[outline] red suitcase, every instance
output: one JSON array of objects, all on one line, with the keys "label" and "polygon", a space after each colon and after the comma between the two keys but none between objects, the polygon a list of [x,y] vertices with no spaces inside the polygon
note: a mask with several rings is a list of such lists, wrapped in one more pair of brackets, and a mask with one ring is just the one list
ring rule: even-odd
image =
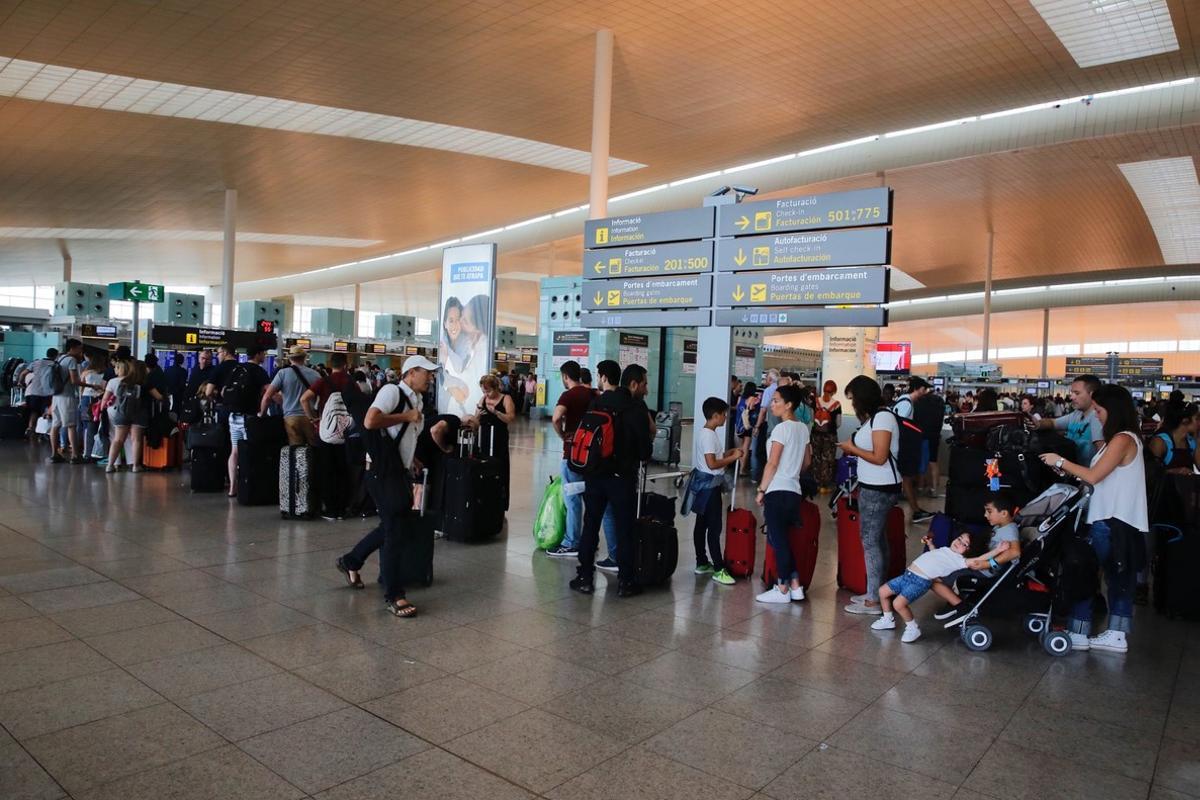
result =
[{"label": "red suitcase", "polygon": [[753,513],[749,509],[734,508],[738,467],[735,462],[734,475],[734,489],[731,493],[731,501],[726,523],[726,538],[723,556],[725,565],[732,576],[743,578],[752,575],[756,562],[756,534],[757,522]]},{"label": "red suitcase", "polygon": [[[866,576],[865,557],[860,534],[860,518],[857,506],[851,505],[849,498],[843,497],[838,501],[837,518],[838,560],[838,586],[860,595],[866,591]],[[903,509],[895,505],[889,512],[885,532],[889,546],[889,563],[886,579],[903,574],[907,564],[906,541],[906,524]]]},{"label": "red suitcase", "polygon": [[[819,508],[809,500],[801,500],[799,524],[789,529],[789,541],[792,553],[796,561],[801,584],[806,590],[810,587],[815,570],[819,546],[819,535],[821,522]],[[768,588],[775,585],[778,577],[774,550],[768,541],[766,547],[762,577],[764,586]]]}]

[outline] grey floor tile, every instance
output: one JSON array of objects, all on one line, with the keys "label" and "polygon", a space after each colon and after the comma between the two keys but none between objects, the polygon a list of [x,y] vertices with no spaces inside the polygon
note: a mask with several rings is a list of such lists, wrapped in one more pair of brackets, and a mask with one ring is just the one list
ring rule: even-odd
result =
[{"label": "grey floor tile", "polygon": [[928,659],[938,650],[950,643],[949,635],[932,624],[927,624],[924,628],[922,637],[915,642],[907,644],[900,642],[902,626],[892,631],[875,631],[866,626],[860,626],[843,630],[839,634],[816,647],[818,651],[844,658],[848,658],[907,672],[912,670]]},{"label": "grey floor tile", "polygon": [[887,787],[887,792],[897,797],[921,796],[926,797],[950,797],[955,791],[955,785],[888,764],[875,757],[842,750],[836,747],[826,747],[812,750],[800,760],[768,785],[764,790],[764,794],[777,800],[844,800],[848,798],[878,798],[881,787]]},{"label": "grey floor tile", "polygon": [[767,639],[782,641],[808,648],[816,647],[834,637],[842,629],[834,624],[816,620],[808,616],[777,613],[762,613],[729,627],[732,631],[747,633]]},{"label": "grey floor tile", "polygon": [[[959,686],[962,691],[982,692],[986,694],[1001,694],[1022,699],[1029,695],[1051,666],[1053,660],[1043,654],[1033,661],[1007,657],[999,650],[973,654],[957,642],[942,648],[913,670],[914,674]],[[1071,661],[1070,669],[1087,659],[1086,653],[1067,656],[1063,661]]]},{"label": "grey floor tile", "polygon": [[1004,741],[1054,756],[1122,774],[1134,779],[1150,783],[1153,776],[1161,730],[1150,733],[1097,721],[1086,716],[1059,708],[1049,713],[1032,697],[1016,714],[1000,736]]},{"label": "grey floor tile", "polygon": [[80,800],[196,800],[299,800],[305,794],[233,746],[227,746],[133,775],[79,795]]},{"label": "grey floor tile", "polygon": [[46,617],[32,617],[30,618],[0,622],[0,654],[63,641],[74,638],[71,634]]},{"label": "grey floor tile", "polygon": [[689,655],[675,650],[624,672],[619,678],[630,680],[650,689],[667,692],[683,698],[712,703],[758,678],[756,673]]},{"label": "grey floor tile", "polygon": [[605,678],[577,692],[570,692],[543,703],[539,707],[607,737],[630,744],[646,739],[701,709],[705,703],[646,688],[619,678]]},{"label": "grey floor tile", "polygon": [[0,787],[6,800],[57,800],[66,796],[61,786],[55,782],[29,753],[13,740],[0,741]]},{"label": "grey floor tile", "polygon": [[[535,708],[446,743],[444,747],[455,754],[537,793],[542,793],[584,772],[621,751],[625,745]],[[553,757],[548,757],[543,749],[534,745],[540,743],[552,743]]]},{"label": "grey floor tile", "polygon": [[212,589],[216,589],[230,584],[197,568],[182,571],[126,577],[120,580],[122,584],[144,596],[152,598],[158,598],[191,593]]},{"label": "grey floor tile", "polygon": [[113,580],[118,580],[186,570],[191,568],[183,562],[165,555],[151,553],[128,558],[100,561],[86,560],[92,570]]},{"label": "grey floor tile", "polygon": [[138,599],[133,601],[70,611],[56,612],[50,616],[55,622],[80,637],[96,636],[182,619],[177,614],[148,599]]},{"label": "grey floor tile", "polygon": [[603,678],[602,673],[534,651],[525,651],[458,673],[465,679],[532,705],[572,691],[576,691]]},{"label": "grey floor tile", "polygon": [[311,795],[370,772],[428,748],[428,743],[358,708],[349,708],[302,722],[240,742],[239,747],[292,784]]},{"label": "grey floor tile", "polygon": [[247,608],[267,603],[268,599],[235,585],[223,583],[215,587],[168,594],[155,598],[157,602],[183,616],[192,618],[224,611]]},{"label": "grey floor tile", "polygon": [[1138,691],[1138,685],[1131,683],[1124,686],[1097,685],[1056,671],[1046,673],[1030,695],[1030,703],[1046,708],[1060,709],[1114,725],[1133,728],[1146,733],[1161,733],[1170,705],[1170,697],[1160,693],[1148,694]]},{"label": "grey floor tile", "polygon": [[682,652],[743,669],[760,673],[769,672],[804,652],[808,648],[788,642],[757,637],[750,634],[729,630],[724,630],[713,636],[685,643],[679,648]]},{"label": "grey floor tile", "polygon": [[667,648],[676,648],[691,640],[701,639],[715,635],[721,630],[717,625],[676,616],[661,610],[654,609],[610,623],[603,628],[622,636],[639,640]]},{"label": "grey floor tile", "polygon": [[873,702],[905,676],[902,672],[856,660],[837,656],[815,650],[809,650],[770,673],[771,677],[783,679],[826,692],[868,703]]},{"label": "grey floor tile", "polygon": [[1195,796],[1200,797],[1200,745],[1168,739],[1163,739],[1154,779],[1155,783],[1161,787]]},{"label": "grey floor tile", "polygon": [[881,707],[909,714],[929,722],[973,729],[980,735],[995,737],[1008,723],[1020,705],[1019,698],[964,690],[955,685],[917,675],[908,675],[883,695],[877,703]]},{"label": "grey floor tile", "polygon": [[138,595],[120,584],[105,580],[105,581],[26,594],[21,596],[26,603],[44,614],[105,605],[141,599]]},{"label": "grey floor tile", "polygon": [[221,636],[234,641],[240,641],[314,625],[316,620],[296,610],[274,603],[266,603],[246,608],[200,615],[193,617],[195,622]]},{"label": "grey floor tile", "polygon": [[1186,743],[1200,745],[1200,705],[1186,705],[1180,702],[1176,702],[1172,704],[1168,715],[1164,734],[1167,738]]},{"label": "grey floor tile", "polygon": [[410,658],[395,650],[372,645],[370,650],[294,670],[295,674],[353,703],[360,703],[400,691],[441,677],[446,674],[436,668]]},{"label": "grey floor tile", "polygon": [[237,741],[344,708],[344,701],[290,674],[282,673],[193,695],[179,702],[180,706],[211,728],[232,741]]},{"label": "grey floor tile", "polygon": [[533,800],[535,795],[444,750],[430,749],[321,793],[317,797],[321,800],[376,800],[393,795],[401,786],[405,800],[528,800]]},{"label": "grey floor tile", "polygon": [[849,722],[828,740],[829,744],[937,779],[957,784],[961,783],[992,741],[991,737],[966,728],[958,728],[939,723],[934,724],[910,715],[873,706]]},{"label": "grey floor tile", "polygon": [[[705,709],[646,741],[644,745],[648,750],[750,789],[761,789],[794,764],[819,742],[776,729],[765,729],[758,723],[713,709]],[[731,747],[730,742],[752,742],[753,747]]]},{"label": "grey floor tile", "polygon": [[0,695],[0,721],[16,738],[25,739],[163,702],[160,696],[123,671],[114,669],[104,672],[81,676],[24,690]]},{"label": "grey floor tile", "polygon": [[0,577],[0,586],[17,595],[81,585],[106,580],[105,576],[83,566],[75,565]]},{"label": "grey floor tile", "polygon": [[644,800],[691,800],[700,794],[700,786],[704,797],[716,800],[739,800],[752,794],[751,790],[656,754],[643,747],[634,747],[545,793],[552,800],[605,800],[616,797],[638,798]]},{"label": "grey floor tile", "polygon": [[614,675],[651,660],[667,652],[666,648],[638,640],[620,636],[608,630],[594,629],[577,635],[555,641],[537,648],[539,652],[608,675]]},{"label": "grey floor tile", "polygon": [[135,664],[128,668],[137,678],[164,696],[175,701],[197,694],[279,673],[281,669],[277,666],[235,644],[225,644],[216,647],[191,651]]},{"label": "grey floor tile", "polygon": [[528,705],[455,676],[448,676],[413,688],[373,700],[362,704],[365,709],[431,742],[441,744],[526,710]]},{"label": "grey floor tile", "polygon": [[964,787],[1001,800],[1059,800],[1063,798],[1086,797],[1090,800],[1132,800],[1146,798],[1149,784],[1073,761],[1056,758],[1003,741],[997,741],[985,754],[964,783]]},{"label": "grey floor tile", "polygon": [[522,646],[488,635],[465,625],[418,638],[407,640],[395,646],[398,651],[446,672],[453,673],[480,666],[523,651]]},{"label": "grey floor tile", "polygon": [[26,604],[17,597],[11,596],[0,596],[0,621],[10,621],[34,617],[38,616],[38,612],[30,606]]},{"label": "grey floor tile", "polygon": [[116,663],[124,666],[207,648],[225,643],[224,639],[187,620],[175,620],[139,628],[93,636],[86,639],[88,644]]},{"label": "grey floor tile", "polygon": [[1182,793],[1156,784],[1151,789],[1148,800],[1195,800],[1195,796]]},{"label": "grey floor tile", "polygon": [[778,678],[768,676],[756,680],[718,702],[714,708],[799,736],[819,741],[827,738],[863,710],[867,704],[860,701],[832,694]]},{"label": "grey floor tile", "polygon": [[555,640],[579,634],[585,631],[587,627],[575,622],[530,609],[510,613],[473,622],[469,626],[480,631],[525,647],[536,647],[547,644]]},{"label": "grey floor tile", "polygon": [[331,625],[319,624],[302,628],[298,628],[247,640],[242,643],[244,647],[287,669],[293,669],[329,661],[342,657],[366,653],[376,649],[376,645],[363,638]]},{"label": "grey floor tile", "polygon": [[74,794],[105,783],[223,745],[224,740],[173,705],[164,703],[30,739],[25,742],[26,747],[60,784]]},{"label": "grey floor tile", "polygon": [[114,667],[113,663],[83,642],[75,640],[62,642],[10,653],[0,654],[0,691],[14,691],[83,675],[104,671]]}]

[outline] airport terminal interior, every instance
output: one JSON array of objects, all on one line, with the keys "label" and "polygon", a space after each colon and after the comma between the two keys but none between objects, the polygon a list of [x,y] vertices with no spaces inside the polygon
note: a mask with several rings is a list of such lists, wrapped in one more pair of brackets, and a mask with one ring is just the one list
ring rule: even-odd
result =
[{"label": "airport terminal interior", "polygon": [[1200,800],[1200,367],[1200,2],[1185,0],[540,1],[0,0],[0,800],[475,798],[801,800],[892,797]]}]

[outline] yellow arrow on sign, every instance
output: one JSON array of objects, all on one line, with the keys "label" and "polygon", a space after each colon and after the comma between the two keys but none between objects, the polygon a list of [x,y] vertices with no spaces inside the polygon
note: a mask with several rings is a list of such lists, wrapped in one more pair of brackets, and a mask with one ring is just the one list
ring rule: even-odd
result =
[{"label": "yellow arrow on sign", "polygon": [[594,269],[597,274],[602,273],[605,269],[605,265],[603,261],[599,261],[594,265]]},{"label": "yellow arrow on sign", "polygon": [[744,298],[745,294],[740,285],[737,285],[732,293],[732,297],[734,301],[739,302]]},{"label": "yellow arrow on sign", "polygon": [[604,296],[601,291],[596,291],[594,298],[594,303],[598,305],[602,303]]},{"label": "yellow arrow on sign", "polygon": [[743,215],[735,224],[743,231],[750,225],[750,221],[747,216]]},{"label": "yellow arrow on sign", "polygon": [[742,248],[739,248],[738,252],[734,259],[735,264],[739,266],[743,265],[746,261],[746,257]]}]

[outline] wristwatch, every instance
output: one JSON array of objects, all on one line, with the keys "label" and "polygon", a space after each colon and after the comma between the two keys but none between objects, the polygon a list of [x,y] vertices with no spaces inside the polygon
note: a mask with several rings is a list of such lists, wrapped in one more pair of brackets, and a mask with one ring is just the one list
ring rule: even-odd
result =
[{"label": "wristwatch", "polygon": [[1059,457],[1055,464],[1055,469],[1061,470],[1064,463],[1064,458]]}]

